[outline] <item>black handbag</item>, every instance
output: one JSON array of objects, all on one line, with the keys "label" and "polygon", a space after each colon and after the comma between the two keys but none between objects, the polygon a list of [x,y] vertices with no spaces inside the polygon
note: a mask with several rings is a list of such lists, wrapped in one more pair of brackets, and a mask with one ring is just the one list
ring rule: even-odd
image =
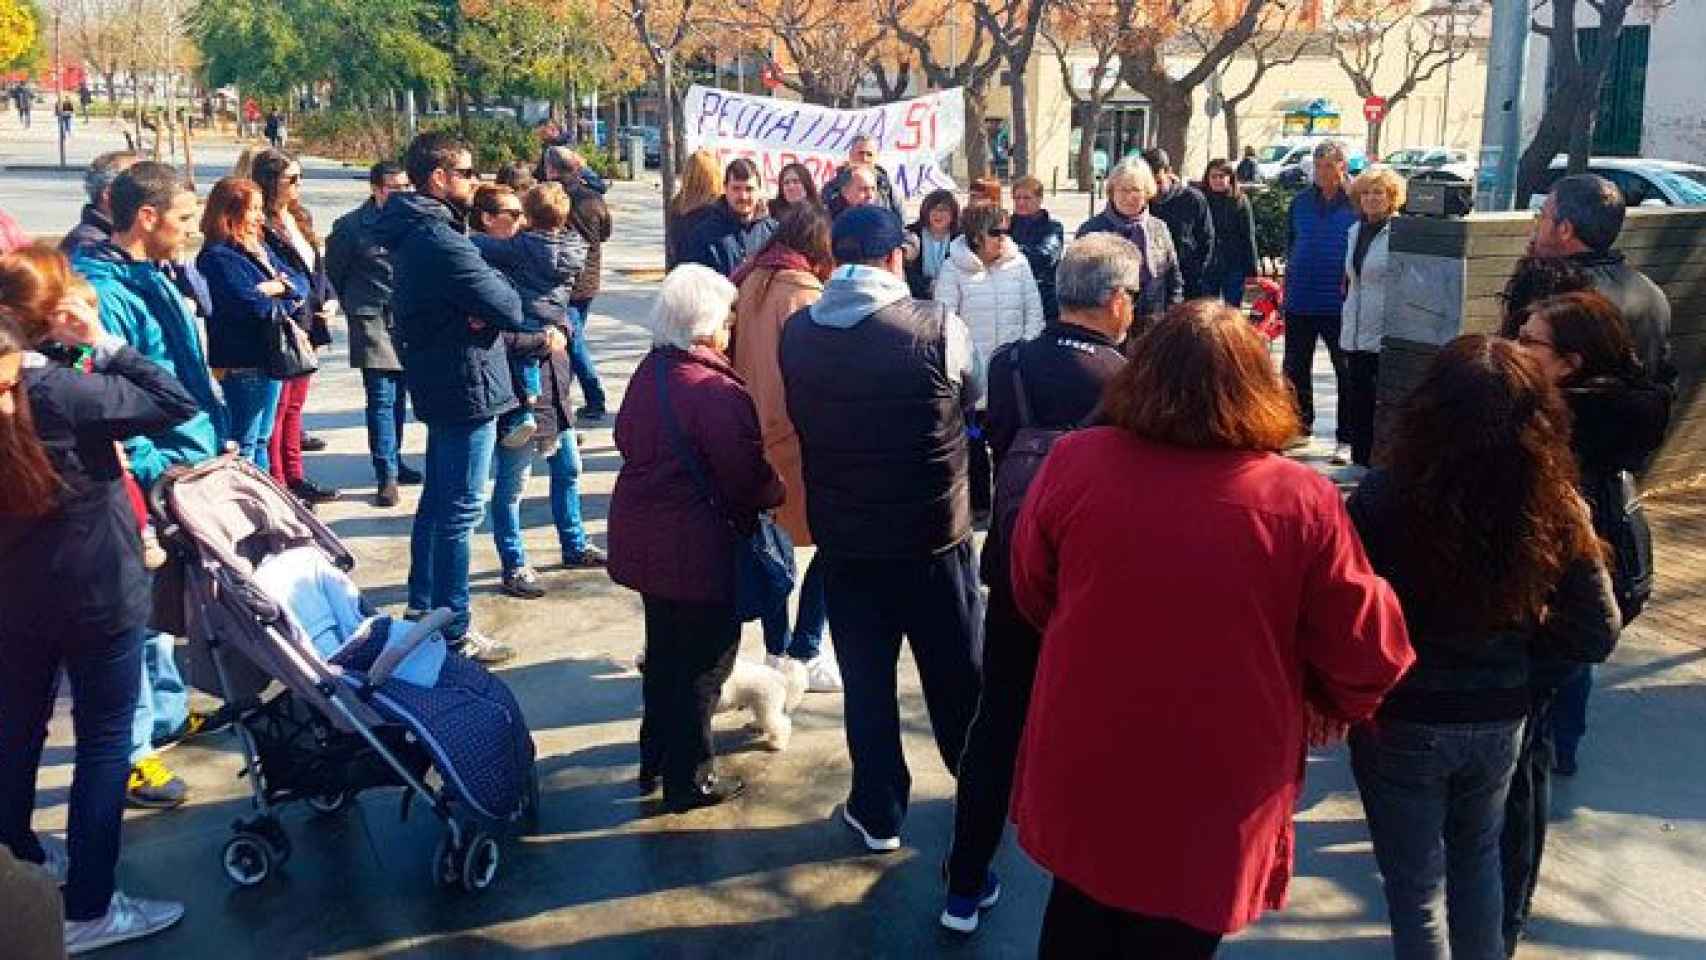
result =
[{"label": "black handbag", "polygon": [[313,374],[318,370],[318,358],[307,331],[297,324],[284,304],[275,300],[268,323],[262,361],[262,370],[270,378],[281,380],[295,379]]},{"label": "black handbag", "polygon": [[746,534],[723,507],[698,457],[682,435],[670,403],[667,383],[669,370],[674,362],[667,351],[659,350],[656,377],[660,415],[671,443],[702,494],[732,532],[735,541],[732,561],[735,587],[734,606],[737,617],[741,622],[756,620],[769,613],[785,602],[794,589],[796,578],[794,547],[789,537],[768,512],[758,513],[756,529]]}]

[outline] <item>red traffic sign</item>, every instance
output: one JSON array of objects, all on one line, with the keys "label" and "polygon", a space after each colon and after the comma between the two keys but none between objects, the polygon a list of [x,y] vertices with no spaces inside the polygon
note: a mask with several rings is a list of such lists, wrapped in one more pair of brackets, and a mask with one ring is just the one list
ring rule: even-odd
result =
[{"label": "red traffic sign", "polygon": [[767,61],[760,70],[759,77],[762,84],[769,90],[774,91],[782,84],[782,73],[780,67],[773,61]]},{"label": "red traffic sign", "polygon": [[1386,98],[1377,96],[1372,96],[1365,99],[1363,106],[1363,113],[1366,120],[1370,123],[1379,123],[1384,119],[1386,112]]}]

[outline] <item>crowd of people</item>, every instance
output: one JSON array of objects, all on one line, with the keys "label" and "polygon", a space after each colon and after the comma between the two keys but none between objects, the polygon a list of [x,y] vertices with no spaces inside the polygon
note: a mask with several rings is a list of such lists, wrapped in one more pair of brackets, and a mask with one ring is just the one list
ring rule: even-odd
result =
[{"label": "crowd of people", "polygon": [[[611,224],[602,181],[564,145],[483,185],[465,145],[430,132],[370,172],[371,197],[321,239],[300,199],[301,165],[277,148],[255,154],[199,201],[170,166],[109,153],[86,176],[89,204],[61,250],[31,245],[0,258],[0,564],[19,572],[0,583],[0,843],[64,885],[64,944],[75,953],[149,934],[179,921],[182,905],[132,897],[114,888],[123,802],[175,806],[187,793],[153,749],[225,721],[188,711],[169,636],[149,630],[150,534],[142,497],[168,470],[234,451],[310,506],[341,495],[305,475],[303,411],[331,324],[341,313],[364,387],[376,506],[396,507],[400,485],[419,483],[404,618],[448,609],[448,645],[489,664],[516,653],[472,624],[469,539],[489,507],[506,594],[544,595],[522,542],[518,504],[536,458],[549,465],[551,514],[566,566],[599,567],[642,598],[644,644],[638,787],[676,813],[727,802],[745,785],[716,768],[710,721],[748,618],[760,621],[770,664],[804,670],[810,690],[841,692],[852,783],[837,816],[870,853],[900,850],[911,792],[897,690],[901,641],[912,649],[938,754],[958,784],[940,924],[970,934],[1003,893],[992,863],[1007,824],[1054,882],[1041,923],[1039,955],[1204,957],[1286,897],[1306,750],[1347,738],[1400,957],[1509,957],[1521,936],[1539,874],[1551,775],[1575,775],[1593,672],[1652,591],[1651,552],[1632,479],[1664,439],[1673,384],[1664,294],[1613,251],[1624,208],[1615,186],[1592,175],[1559,180],[1507,290],[1503,331],[1448,342],[1385,431],[1372,418],[1391,219],[1404,203],[1403,180],[1377,167],[1348,184],[1341,145],[1316,149],[1314,182],[1290,207],[1283,370],[1238,306],[1258,265],[1250,207],[1228,160],[1187,184],[1161,150],[1120,162],[1108,176],[1108,204],[1068,242],[1036,179],[978,182],[968,199],[932,192],[909,227],[873,141],[861,139],[821,192],[805,166],[783,167],[773,190],[753,163],[695,153],[666,212],[667,271],[645,321],[653,343],[628,382],[613,428],[622,462],[610,505],[608,557],[586,537],[575,422],[609,415],[584,330]],[[29,826],[47,723],[61,670],[71,682],[76,743],[68,844],[48,843]],[[1315,339],[1325,339],[1340,383],[1339,440],[1360,481],[1347,504],[1332,481],[1286,454],[1309,436]],[[790,545],[815,547],[794,588],[749,610],[749,570],[733,559],[770,517]],[[427,433],[419,470],[400,456],[408,406]],[[182,251],[198,222],[204,245],[192,262]]]}]

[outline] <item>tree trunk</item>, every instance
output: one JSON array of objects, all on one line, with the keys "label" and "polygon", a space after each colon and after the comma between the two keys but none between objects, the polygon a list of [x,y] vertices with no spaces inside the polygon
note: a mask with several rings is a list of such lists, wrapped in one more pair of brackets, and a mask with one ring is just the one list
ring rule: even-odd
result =
[{"label": "tree trunk", "polygon": [[1570,175],[1585,173],[1592,144],[1592,138],[1597,114],[1598,98],[1598,82],[1593,85],[1594,94],[1584,96],[1578,105],[1570,129],[1566,172]]},{"label": "tree trunk", "polygon": [[1076,172],[1078,187],[1081,191],[1089,192],[1093,189],[1095,180],[1094,157],[1097,136],[1103,111],[1101,103],[1091,102],[1087,107],[1076,162]]},{"label": "tree trunk", "polygon": [[1015,66],[1009,64],[1009,94],[1012,117],[1012,136],[1010,170],[1010,179],[1031,175],[1031,150],[1026,77],[1022,64]]},{"label": "tree trunk", "polygon": [[666,52],[661,65],[654,71],[660,94],[660,172],[664,204],[666,232],[669,222],[667,211],[676,191],[677,163],[677,148],[673,98],[670,92],[673,82],[672,54]]},{"label": "tree trunk", "polygon": [[989,167],[988,152],[988,139],[985,120],[987,110],[986,95],[982,90],[975,91],[968,85],[964,90],[965,114],[964,148],[966,156],[968,176],[973,179],[987,175]]},{"label": "tree trunk", "polygon": [[1370,123],[1367,142],[1367,156],[1372,159],[1381,156],[1380,147],[1381,135],[1384,123],[1384,118]]},{"label": "tree trunk", "polygon": [[1224,102],[1222,108],[1223,125],[1227,143],[1226,156],[1236,164],[1242,149],[1240,139],[1239,121],[1236,103]]},{"label": "tree trunk", "polygon": [[1162,96],[1151,95],[1154,115],[1155,144],[1165,150],[1176,166],[1182,166],[1186,154],[1190,120],[1193,112],[1191,93],[1189,89],[1182,89],[1170,82],[1163,90],[1155,91]]}]

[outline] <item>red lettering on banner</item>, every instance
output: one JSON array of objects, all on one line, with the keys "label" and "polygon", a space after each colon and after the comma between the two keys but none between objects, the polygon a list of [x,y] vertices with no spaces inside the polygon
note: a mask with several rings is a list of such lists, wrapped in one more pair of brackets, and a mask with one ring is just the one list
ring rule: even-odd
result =
[{"label": "red lettering on banner", "polygon": [[899,138],[894,144],[894,149],[901,150],[911,150],[916,149],[921,145],[922,133],[922,122],[919,116],[920,111],[929,109],[928,104],[921,100],[909,105],[901,122],[902,132]]}]

